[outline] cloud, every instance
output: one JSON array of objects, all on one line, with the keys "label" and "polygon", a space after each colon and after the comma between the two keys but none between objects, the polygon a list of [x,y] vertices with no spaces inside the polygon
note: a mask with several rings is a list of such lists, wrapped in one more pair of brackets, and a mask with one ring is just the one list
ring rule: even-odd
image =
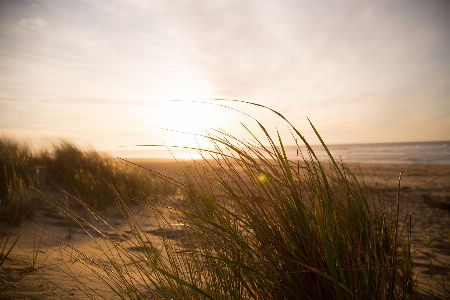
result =
[{"label": "cloud", "polygon": [[38,18],[31,18],[27,19],[22,19],[18,22],[19,26],[25,29],[32,30],[42,30],[48,27],[48,21],[44,20],[46,19]]}]

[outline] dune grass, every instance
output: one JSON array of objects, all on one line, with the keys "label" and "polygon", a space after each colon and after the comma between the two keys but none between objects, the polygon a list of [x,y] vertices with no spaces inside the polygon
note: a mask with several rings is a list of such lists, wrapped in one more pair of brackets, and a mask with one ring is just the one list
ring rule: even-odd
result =
[{"label": "dune grass", "polygon": [[131,201],[136,199],[143,200],[149,196],[158,194],[159,189],[152,174],[113,158],[103,156],[92,150],[81,149],[69,142],[65,141],[54,143],[50,149],[44,149],[40,151],[34,151],[28,144],[4,137],[0,139],[0,217],[13,225],[21,225],[25,219],[29,219],[47,197],[45,195],[51,193],[58,193],[62,191],[75,195],[84,202],[95,209],[101,209],[115,204],[113,200],[117,193],[124,199]]},{"label": "dune grass", "polygon": [[[252,140],[241,139],[221,130],[207,136],[217,150],[205,154],[202,160],[194,161],[190,168],[181,168],[183,176],[170,178],[156,172],[149,171],[176,186],[184,195],[183,201],[168,196],[164,203],[145,203],[150,209],[152,217],[158,220],[158,228],[151,232],[143,230],[128,209],[127,202],[118,190],[115,199],[128,224],[128,230],[118,228],[93,211],[103,228],[92,224],[102,234],[105,245],[97,244],[103,255],[94,257],[77,251],[77,262],[103,281],[121,298],[176,299],[403,299],[411,296],[414,289],[408,239],[398,232],[398,216],[388,217],[382,197],[372,194],[360,178],[340,162],[336,162],[330,154],[330,162],[320,162],[303,136],[292,126],[293,138],[299,152],[297,161],[291,161],[286,157],[285,142],[278,136],[272,138],[262,124],[258,123],[260,129],[265,136],[265,140],[258,140],[251,131]],[[124,238],[118,242],[105,233],[105,229]],[[303,154],[297,141],[301,141],[309,149]],[[328,151],[319,134],[311,124],[323,147]]]},{"label": "dune grass", "polygon": [[[115,204],[113,200],[117,193],[124,199],[131,201],[135,199],[143,200],[150,195],[157,194],[158,190],[155,184],[154,176],[131,165],[128,165],[116,159],[102,156],[95,151],[82,150],[69,142],[63,141],[58,144],[54,145],[52,159],[49,164],[49,171],[57,175],[54,180],[67,191],[77,196],[89,205],[96,209],[101,209],[111,205]],[[114,186],[115,190],[111,187]]]},{"label": "dune grass", "polygon": [[39,185],[39,181],[35,178],[29,175],[27,171],[32,157],[31,149],[27,144],[21,143],[5,137],[0,139],[0,216],[8,221],[10,224],[19,226],[26,219],[31,217],[41,203],[33,189]]}]

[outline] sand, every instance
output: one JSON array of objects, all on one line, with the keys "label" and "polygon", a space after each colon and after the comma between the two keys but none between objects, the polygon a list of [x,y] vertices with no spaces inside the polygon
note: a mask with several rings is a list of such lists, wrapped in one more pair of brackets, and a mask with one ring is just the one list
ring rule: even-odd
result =
[{"label": "sand", "polygon": [[[63,250],[71,251],[70,246],[79,249],[93,257],[102,255],[101,247],[103,237],[92,229],[72,228],[74,234],[72,240],[68,238],[69,229],[67,219],[56,210],[50,211],[50,205],[45,205],[36,214],[32,222],[28,224],[16,246],[0,268],[0,299],[70,299],[103,298],[110,299],[117,298],[111,290],[97,278],[81,267],[71,255]],[[436,285],[435,281],[430,281],[432,275],[450,285],[450,269],[436,263],[429,255],[449,266],[450,262],[450,211],[431,206],[423,201],[424,195],[433,201],[450,203],[450,165],[378,164],[348,164],[356,174],[359,168],[365,176],[366,184],[376,192],[376,183],[393,216],[396,203],[399,173],[402,171],[400,194],[400,219],[403,223],[411,213],[413,250],[421,249],[423,253],[416,254],[414,260],[414,275],[421,285]],[[177,165],[168,160],[143,159],[133,159],[132,161],[166,174],[176,174]],[[158,234],[154,230],[157,226],[156,220],[137,204],[130,207],[144,229],[157,240]],[[107,218],[119,228],[126,231],[128,226],[116,208],[112,207],[102,212]],[[6,236],[11,236],[7,244],[9,246],[22,228],[9,226],[5,223],[0,223],[0,236],[4,237],[0,246],[4,246]],[[73,204],[72,208],[82,216],[89,217]],[[121,237],[110,232],[108,236],[120,241]],[[44,237],[37,251],[41,233]],[[34,266],[32,253],[37,253]],[[45,232],[41,231],[45,226]]]}]

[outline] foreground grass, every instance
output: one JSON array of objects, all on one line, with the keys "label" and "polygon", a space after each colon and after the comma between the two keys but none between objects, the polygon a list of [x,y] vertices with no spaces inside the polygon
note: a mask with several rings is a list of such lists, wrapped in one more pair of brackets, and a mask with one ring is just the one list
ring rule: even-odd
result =
[{"label": "foreground grass", "polygon": [[414,290],[408,241],[398,231],[398,217],[389,219],[382,199],[372,194],[345,165],[336,163],[330,154],[331,166],[327,168],[317,158],[302,135],[292,126],[294,141],[301,140],[307,147],[307,153],[301,153],[299,145],[299,160],[294,162],[287,158],[283,142],[279,136],[273,139],[262,124],[258,123],[266,139],[260,142],[253,134],[253,141],[243,140],[221,131],[207,137],[217,149],[212,155],[194,163],[180,178],[168,178],[159,173],[153,172],[180,189],[185,197],[181,202],[169,196],[163,204],[147,203],[160,227],[151,234],[141,228],[129,211],[125,199],[119,195],[115,199],[128,223],[129,231],[123,231],[93,212],[112,231],[124,237],[125,241],[116,241],[104,235],[108,247],[98,246],[102,254],[95,258],[77,251],[77,261],[111,288],[120,298],[181,299],[397,299],[411,297]]},{"label": "foreground grass", "polygon": [[[382,197],[371,193],[362,179],[330,155],[328,162],[319,161],[305,139],[294,127],[290,127],[298,150],[298,159],[294,161],[287,159],[284,141],[279,136],[271,137],[263,125],[257,123],[265,138],[259,141],[251,131],[252,140],[248,141],[219,130],[208,136],[216,151],[200,151],[204,159],[190,162],[188,169],[180,160],[179,177],[170,177],[120,160],[103,157],[92,151],[82,150],[70,143],[60,142],[47,152],[33,153],[28,146],[6,139],[0,139],[0,161],[4,170],[0,178],[1,216],[12,224],[18,224],[32,214],[55,188],[89,212],[92,218],[83,219],[77,210],[58,202],[54,205],[81,227],[89,223],[89,235],[93,230],[102,237],[92,239],[97,251],[76,249],[68,241],[59,239],[47,232],[45,236],[59,242],[61,254],[69,258],[68,270],[74,261],[99,279],[119,297],[125,299],[393,299],[418,298],[412,275],[409,232],[411,224],[405,223],[403,234],[397,216],[389,217]],[[157,221],[157,229],[141,228],[135,216],[128,209],[132,200],[148,207],[150,217]],[[129,226],[120,228],[98,211],[111,204],[117,205]],[[10,253],[20,233],[11,246],[1,239],[0,267]],[[101,298],[95,288],[82,288],[87,298]],[[167,195],[161,201],[148,201],[148,196]],[[175,190],[181,191],[182,197],[173,195]],[[81,284],[80,278],[73,277],[74,281]],[[299,151],[304,144],[307,152]],[[316,129],[311,125],[326,149]]]}]

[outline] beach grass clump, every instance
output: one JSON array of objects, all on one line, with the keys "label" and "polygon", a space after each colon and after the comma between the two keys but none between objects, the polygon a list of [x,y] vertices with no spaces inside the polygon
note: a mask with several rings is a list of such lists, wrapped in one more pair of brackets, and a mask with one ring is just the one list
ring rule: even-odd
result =
[{"label": "beach grass clump", "polygon": [[[345,165],[334,160],[315,128],[311,125],[331,159],[327,162],[320,162],[303,136],[289,123],[298,152],[298,161],[287,158],[285,144],[279,134],[273,139],[264,126],[257,122],[266,139],[260,140],[251,132],[252,140],[240,139],[222,130],[206,136],[216,149],[212,152],[199,152],[204,158],[183,171],[185,176],[181,178],[165,178],[184,192],[184,201],[168,198],[164,205],[150,204],[151,216],[158,219],[158,230],[146,231],[141,228],[119,196],[115,198],[128,223],[129,230],[110,228],[126,239],[120,242],[104,237],[109,244],[101,260],[96,260],[98,269],[90,269],[121,297],[129,298],[174,299],[396,299],[408,297],[413,290],[410,256],[401,249],[407,249],[407,241],[398,232],[398,217],[389,217],[382,198],[372,194]],[[93,259],[86,255],[78,262],[87,266]],[[302,141],[308,150],[302,154],[298,141]]]},{"label": "beach grass clump", "polygon": [[10,189],[8,186],[8,182],[10,182],[12,177],[16,176],[24,180],[26,179],[26,170],[31,156],[31,152],[30,147],[26,144],[18,142],[6,137],[2,137],[0,140],[0,164],[1,168],[0,173],[0,197],[5,198],[9,195]]},{"label": "beach grass clump", "polygon": [[101,209],[114,204],[114,199],[118,193],[127,203],[134,199],[143,201],[150,195],[154,195],[158,193],[158,188],[153,176],[141,169],[114,158],[102,156],[97,152],[93,150],[82,150],[72,143],[66,141],[62,141],[54,146],[52,153],[52,158],[49,164],[49,171],[55,175],[54,181],[66,190],[75,195],[94,208]]},{"label": "beach grass clump", "polygon": [[152,198],[159,193],[158,186],[153,175],[141,169],[114,158],[103,156],[93,150],[83,150],[72,143],[65,141],[53,144],[51,148],[34,151],[29,145],[3,136],[0,140],[0,217],[13,225],[20,225],[25,219],[29,219],[47,197],[48,192],[67,193],[74,195],[95,209],[101,209],[114,204],[114,198],[118,195],[128,203],[133,200],[146,200],[151,194]]},{"label": "beach grass clump", "polygon": [[30,218],[41,203],[33,189],[40,183],[29,175],[28,169],[30,160],[32,156],[31,148],[27,144],[18,142],[3,136],[0,140],[0,218],[5,220],[12,225],[21,225],[24,219]]}]

